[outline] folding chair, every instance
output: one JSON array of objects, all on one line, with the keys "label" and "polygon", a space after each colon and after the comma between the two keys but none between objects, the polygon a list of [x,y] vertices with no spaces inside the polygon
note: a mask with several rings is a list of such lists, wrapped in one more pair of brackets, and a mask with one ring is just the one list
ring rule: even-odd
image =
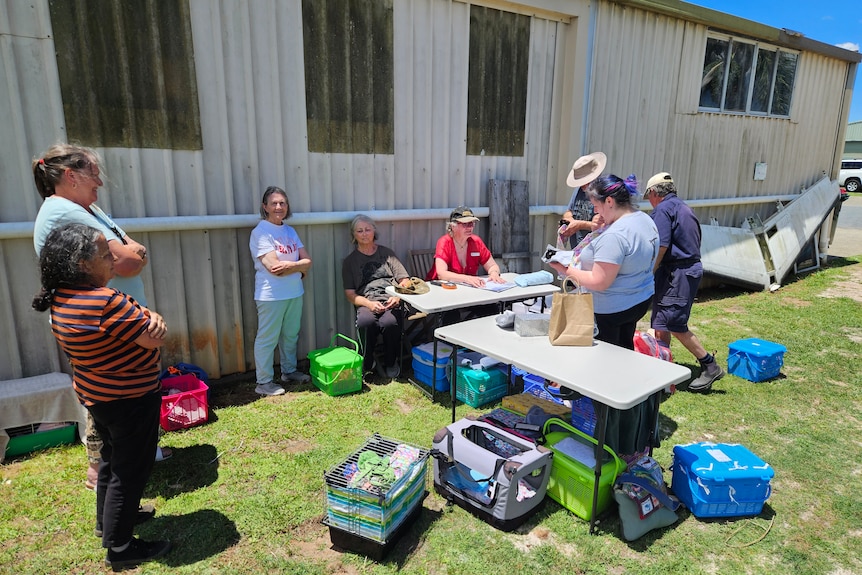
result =
[{"label": "folding chair", "polygon": [[432,266],[434,265],[434,259],[435,249],[431,249],[409,250],[408,253],[411,259],[412,275],[420,278],[425,279]]},{"label": "folding chair", "polygon": [[[429,316],[423,312],[419,312],[405,303],[405,326],[402,339],[407,345],[407,351],[412,354],[413,341],[417,336],[421,336],[421,343],[430,339],[429,331],[432,326]],[[411,275],[424,279],[434,263],[435,249],[428,249],[408,250],[411,262]]]}]

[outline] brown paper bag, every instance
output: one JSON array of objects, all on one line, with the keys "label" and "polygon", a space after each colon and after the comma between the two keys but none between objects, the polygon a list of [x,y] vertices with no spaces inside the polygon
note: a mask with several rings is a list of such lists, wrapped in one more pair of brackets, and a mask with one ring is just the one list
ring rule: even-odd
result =
[{"label": "brown paper bag", "polygon": [[580,293],[578,286],[574,291],[567,291],[567,285],[573,281],[567,278],[563,283],[561,292],[553,293],[550,313],[549,338],[551,345],[564,346],[592,346],[595,322],[592,293]]}]

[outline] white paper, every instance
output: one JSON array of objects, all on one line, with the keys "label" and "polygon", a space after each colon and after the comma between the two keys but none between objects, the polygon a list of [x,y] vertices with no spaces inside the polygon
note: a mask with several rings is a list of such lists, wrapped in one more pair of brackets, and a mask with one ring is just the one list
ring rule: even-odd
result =
[{"label": "white paper", "polygon": [[545,252],[541,258],[543,262],[548,263],[556,262],[567,267],[571,264],[574,252],[571,250],[560,250],[548,244]]}]

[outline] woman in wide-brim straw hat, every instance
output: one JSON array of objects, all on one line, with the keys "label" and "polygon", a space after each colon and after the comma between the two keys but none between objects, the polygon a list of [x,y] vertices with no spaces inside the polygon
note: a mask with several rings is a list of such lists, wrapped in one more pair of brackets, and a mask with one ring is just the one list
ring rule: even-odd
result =
[{"label": "woman in wide-brim straw hat", "polygon": [[578,158],[569,173],[566,182],[568,186],[574,188],[568,207],[561,220],[559,234],[563,239],[568,238],[572,249],[589,233],[598,227],[593,208],[586,191],[586,187],[601,175],[607,164],[607,156],[601,152],[595,152]]}]

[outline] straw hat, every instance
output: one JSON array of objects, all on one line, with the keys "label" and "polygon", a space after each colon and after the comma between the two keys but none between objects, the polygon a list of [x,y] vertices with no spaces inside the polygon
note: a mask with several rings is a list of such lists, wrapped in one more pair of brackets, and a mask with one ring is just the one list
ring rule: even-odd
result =
[{"label": "straw hat", "polygon": [[607,158],[605,154],[601,152],[596,152],[581,157],[576,160],[567,178],[567,186],[575,188],[580,187],[589,183],[596,179],[601,174],[605,167],[607,162]]}]

